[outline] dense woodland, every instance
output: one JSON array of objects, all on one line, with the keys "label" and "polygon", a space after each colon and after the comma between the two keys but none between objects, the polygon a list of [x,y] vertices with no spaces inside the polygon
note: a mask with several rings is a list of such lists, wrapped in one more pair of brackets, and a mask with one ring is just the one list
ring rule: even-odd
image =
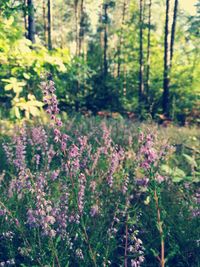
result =
[{"label": "dense woodland", "polygon": [[[24,117],[36,116],[40,113],[41,102],[40,83],[46,72],[50,73],[56,85],[61,109],[68,113],[75,111],[86,113],[118,112],[122,115],[144,119],[151,117],[156,120],[163,119],[178,121],[182,124],[199,122],[200,62],[200,2],[196,0],[196,15],[192,15],[181,9],[180,0],[168,0],[164,1],[148,0],[98,0],[42,0],[2,0],[0,4],[0,87],[1,117],[4,118],[9,116],[13,119]],[[39,102],[33,102],[36,98]]]}]

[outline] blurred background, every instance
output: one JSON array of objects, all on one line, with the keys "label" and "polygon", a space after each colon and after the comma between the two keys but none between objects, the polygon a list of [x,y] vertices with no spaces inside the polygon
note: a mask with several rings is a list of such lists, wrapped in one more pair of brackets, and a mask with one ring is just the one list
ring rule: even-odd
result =
[{"label": "blurred background", "polygon": [[40,85],[46,73],[50,73],[56,85],[61,111],[65,114],[83,113],[84,115],[97,114],[104,117],[118,117],[123,116],[133,119],[145,120],[149,118],[159,122],[169,123],[173,122],[183,125],[200,124],[200,118],[200,0],[72,0],[1,0],[0,5],[0,119],[14,121],[22,119],[43,116],[43,106]]}]

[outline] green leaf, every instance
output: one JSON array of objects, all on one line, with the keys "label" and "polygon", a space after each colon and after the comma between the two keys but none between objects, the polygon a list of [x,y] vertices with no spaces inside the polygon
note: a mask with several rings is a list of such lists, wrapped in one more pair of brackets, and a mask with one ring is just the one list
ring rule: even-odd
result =
[{"label": "green leaf", "polygon": [[58,236],[56,240],[56,247],[58,244],[61,240],[61,236]]},{"label": "green leaf", "polygon": [[14,111],[16,118],[20,119],[21,117],[20,112],[18,107],[14,107]]},{"label": "green leaf", "polygon": [[28,101],[29,105],[39,107],[41,107],[45,104],[39,101],[35,100],[33,101]]},{"label": "green leaf", "polygon": [[173,174],[173,170],[167,165],[163,164],[161,167],[161,171],[168,175],[172,175]]},{"label": "green leaf", "polygon": [[14,18],[12,15],[10,18],[4,21],[5,25],[5,27],[9,27],[13,24],[14,20]]},{"label": "green leaf", "polygon": [[184,157],[189,165],[196,167],[197,167],[197,164],[194,158],[186,154],[183,154]]},{"label": "green leaf", "polygon": [[13,85],[12,84],[8,84],[4,87],[5,91],[8,91],[13,89]]},{"label": "green leaf", "polygon": [[185,172],[182,170],[178,168],[176,168],[173,173],[173,181],[175,182],[179,182],[183,180],[186,176]]},{"label": "green leaf", "polygon": [[170,175],[168,176],[172,177],[173,182],[179,182],[183,180],[186,176],[185,172],[182,170],[176,167],[175,169],[170,168],[168,165],[162,165],[161,167],[161,171],[165,173],[163,174]]},{"label": "green leaf", "polygon": [[31,100],[35,100],[36,99],[34,95],[32,94],[28,94],[28,99]]},{"label": "green leaf", "polygon": [[200,173],[197,173],[196,171],[195,176],[187,176],[185,179],[190,182],[197,183],[199,183],[200,181]]},{"label": "green leaf", "polygon": [[158,251],[153,249],[152,247],[150,250],[153,254],[155,258],[156,257],[159,256],[159,252]]},{"label": "green leaf", "polygon": [[5,91],[12,90],[17,94],[21,93],[23,89],[23,87],[27,84],[23,81],[21,81],[21,82],[16,79],[15,77],[11,77],[10,79],[3,79],[1,80],[7,83],[9,83],[5,86],[5,90],[7,90]]},{"label": "green leaf", "polygon": [[30,75],[26,73],[23,73],[24,78],[28,80],[30,79]]},{"label": "green leaf", "polygon": [[37,107],[32,106],[28,109],[30,110],[30,114],[35,117],[40,115],[40,111],[39,110]]}]

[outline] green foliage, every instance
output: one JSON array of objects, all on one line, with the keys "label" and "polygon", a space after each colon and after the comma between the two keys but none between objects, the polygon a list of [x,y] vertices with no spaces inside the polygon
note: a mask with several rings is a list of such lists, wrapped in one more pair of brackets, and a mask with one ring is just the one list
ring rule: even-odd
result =
[{"label": "green foliage", "polygon": [[[38,116],[40,115],[38,107],[42,107],[41,103],[34,98],[41,99],[40,86],[42,75],[46,72],[51,71],[52,75],[57,75],[57,73],[61,74],[66,71],[70,60],[69,57],[69,51],[65,49],[61,51],[59,49],[49,54],[47,50],[43,46],[38,44],[33,47],[30,41],[22,37],[20,32],[16,29],[14,17],[10,17],[9,19],[0,18],[2,22],[0,32],[0,61],[3,66],[0,72],[0,97],[6,100],[6,104],[11,106],[11,117],[22,118],[24,113],[27,119],[31,116]],[[2,111],[4,115],[9,115],[8,111],[3,109]]]},{"label": "green foliage", "polygon": [[[43,73],[51,73],[57,87],[61,110],[67,112],[91,110],[94,114],[100,111],[116,111],[121,113],[132,112],[142,119],[152,118],[156,120],[162,111],[163,75],[163,38],[164,20],[160,18],[155,10],[159,10],[160,14],[164,14],[164,3],[152,1],[152,23],[148,26],[148,4],[145,5],[143,32],[144,82],[145,91],[143,104],[138,102],[139,42],[139,8],[137,3],[133,1],[126,5],[124,1],[105,1],[100,6],[96,1],[84,2],[81,16],[81,1],[77,1],[77,22],[75,16],[74,1],[70,0],[64,10],[62,1],[56,0],[53,7],[52,43],[54,50],[47,51],[48,43],[46,21],[43,16],[43,10],[42,1],[35,0],[36,34],[36,44],[32,44],[27,38],[27,23],[28,7],[21,1],[2,0],[0,4],[0,66],[0,115],[5,118],[14,117],[23,118],[26,109],[17,108],[15,104],[21,96],[20,103],[28,100],[28,94],[34,95],[37,100],[42,100],[39,88]],[[200,81],[199,34],[198,28],[199,22],[199,3],[197,3],[197,14],[192,16],[179,12],[178,16],[175,43],[173,65],[170,75],[170,117],[181,124],[200,123],[200,112],[199,108],[200,94],[199,85]],[[147,67],[147,47],[148,29],[151,29],[150,66],[150,80],[149,91],[147,92],[147,79],[146,75]],[[106,51],[107,55],[108,73],[105,78],[104,73],[104,66],[105,47],[104,40],[105,29],[107,30],[108,40]],[[29,114],[39,114],[36,110]],[[105,16],[105,6],[107,10],[107,16]]]}]

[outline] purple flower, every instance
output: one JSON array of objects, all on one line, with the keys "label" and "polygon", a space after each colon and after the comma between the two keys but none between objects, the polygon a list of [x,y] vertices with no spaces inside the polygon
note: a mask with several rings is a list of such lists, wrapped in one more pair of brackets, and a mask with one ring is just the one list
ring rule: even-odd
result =
[{"label": "purple flower", "polygon": [[19,135],[14,137],[15,151],[15,159],[13,161],[14,165],[16,166],[18,170],[21,170],[26,168],[26,164],[25,160],[26,154],[26,135]]},{"label": "purple flower", "polygon": [[98,204],[97,206],[96,204],[92,206],[90,212],[91,217],[94,217],[99,214],[99,209]]},{"label": "purple flower", "polygon": [[12,163],[13,161],[14,156],[13,149],[11,145],[7,144],[4,143],[3,146],[4,152],[5,152],[8,163]]},{"label": "purple flower", "polygon": [[119,167],[120,161],[123,157],[124,152],[123,151],[121,148],[118,152],[116,151],[113,152],[111,161],[110,168],[108,174],[107,181],[109,186],[112,187],[113,185],[113,176],[118,167]]},{"label": "purple flower", "polygon": [[149,178],[145,177],[144,178],[138,179],[136,179],[136,184],[140,186],[145,187],[147,186],[149,182]]},{"label": "purple flower", "polygon": [[159,174],[158,175],[157,173],[155,178],[158,183],[162,183],[165,179],[165,177]]},{"label": "purple flower", "polygon": [[73,144],[70,149],[69,152],[69,158],[77,158],[75,157],[79,156],[79,148],[74,144]]},{"label": "purple flower", "polygon": [[66,142],[62,141],[61,144],[61,150],[64,151],[65,151],[67,146]]},{"label": "purple flower", "polygon": [[129,178],[130,177],[126,176],[123,183],[122,189],[122,193],[125,195],[128,190]]},{"label": "purple flower", "polygon": [[82,172],[79,176],[79,185],[78,200],[78,208],[80,213],[82,213],[84,208],[84,198],[85,194],[86,178],[85,176]]},{"label": "purple flower", "polygon": [[40,162],[40,155],[38,154],[35,155],[36,165],[38,166]]},{"label": "purple flower", "polygon": [[5,216],[5,215],[7,211],[4,209],[0,209],[0,216]]},{"label": "purple flower", "polygon": [[57,179],[60,173],[60,170],[56,170],[52,172],[51,177],[51,178],[53,181]]}]

